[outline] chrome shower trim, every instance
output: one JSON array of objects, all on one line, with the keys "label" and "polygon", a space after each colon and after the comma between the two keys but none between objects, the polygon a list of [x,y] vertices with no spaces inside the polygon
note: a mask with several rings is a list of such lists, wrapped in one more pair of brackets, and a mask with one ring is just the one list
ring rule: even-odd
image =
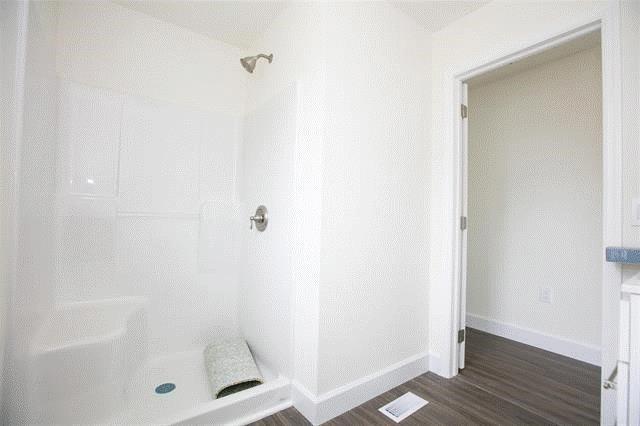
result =
[{"label": "chrome shower trim", "polygon": [[273,54],[265,55],[267,54],[257,54],[259,55],[246,57],[240,59],[240,63],[247,72],[253,73],[258,59],[263,58],[267,59],[270,64],[273,59]]}]

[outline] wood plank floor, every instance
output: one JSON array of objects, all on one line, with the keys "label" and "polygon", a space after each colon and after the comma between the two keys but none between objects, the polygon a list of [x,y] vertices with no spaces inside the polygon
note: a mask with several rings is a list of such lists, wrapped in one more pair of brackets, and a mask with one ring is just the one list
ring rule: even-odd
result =
[{"label": "wood plank floor", "polygon": [[[379,407],[410,391],[428,400],[429,404],[401,423],[405,425],[444,424],[450,425],[485,424],[568,424],[582,425],[599,424],[600,369],[591,365],[472,329],[467,329],[466,367],[457,377],[448,380],[431,373],[424,374],[373,399],[326,423],[331,426],[354,425],[391,425],[396,424],[377,411]],[[276,426],[309,425],[306,419],[293,407],[252,424],[256,426]]]}]

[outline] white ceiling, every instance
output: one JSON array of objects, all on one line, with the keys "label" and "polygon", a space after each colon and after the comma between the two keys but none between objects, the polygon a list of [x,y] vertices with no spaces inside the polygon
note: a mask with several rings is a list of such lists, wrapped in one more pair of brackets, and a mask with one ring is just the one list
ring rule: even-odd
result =
[{"label": "white ceiling", "polygon": [[249,46],[268,26],[272,21],[289,2],[285,1],[253,1],[239,0],[233,1],[219,0],[116,0],[115,2],[127,8],[141,12],[167,22],[190,29],[192,31],[232,45],[244,48]]},{"label": "white ceiling", "polygon": [[435,32],[445,27],[452,22],[474,11],[487,4],[491,0],[466,0],[444,1],[437,0],[433,1],[413,1],[389,0],[390,3],[413,19],[421,26],[430,32]]},{"label": "white ceiling", "polygon": [[[125,7],[189,29],[197,33],[243,48],[249,47],[256,38],[260,36],[278,14],[294,0],[183,0],[113,0],[117,3]],[[431,32],[439,30],[455,20],[485,5],[489,0],[466,0],[444,1],[437,0],[409,1],[390,0],[389,3],[406,14],[427,30]]]}]

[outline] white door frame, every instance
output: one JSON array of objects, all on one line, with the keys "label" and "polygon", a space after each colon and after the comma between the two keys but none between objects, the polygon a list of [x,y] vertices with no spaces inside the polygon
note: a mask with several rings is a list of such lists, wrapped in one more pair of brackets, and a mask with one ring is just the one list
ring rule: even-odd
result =
[{"label": "white door frame", "polygon": [[[494,60],[474,66],[453,75],[453,87],[456,112],[452,115],[454,150],[453,154],[454,178],[454,216],[451,223],[458,224],[461,216],[466,216],[466,122],[460,113],[460,105],[465,102],[465,81],[513,62],[554,47],[597,30],[601,30],[603,95],[603,204],[602,291],[603,299],[602,326],[602,379],[606,380],[615,367],[617,359],[618,301],[623,269],[618,265],[606,262],[604,248],[608,246],[622,246],[622,238],[622,109],[620,38],[620,8],[613,3],[605,17],[596,18],[524,48],[509,53]],[[451,372],[455,375],[464,362],[461,352],[464,348],[457,343],[458,332],[465,324],[465,305],[466,289],[463,285],[465,271],[464,254],[466,233],[458,225],[452,235],[453,259],[451,319],[453,323],[451,341],[448,359]],[[615,391],[603,391],[601,395],[601,424],[606,425],[615,424]]]},{"label": "white door frame", "polygon": [[[458,134],[454,136],[459,140],[459,167],[460,167],[458,183],[459,187],[459,194],[455,197],[458,201],[460,210],[459,242],[460,248],[457,249],[459,253],[458,264],[456,269],[459,270],[458,284],[459,303],[458,314],[459,322],[456,329],[466,334],[466,305],[467,283],[467,272],[468,264],[467,260],[468,242],[467,222],[468,212],[468,117],[467,109],[468,103],[468,85],[461,78],[458,82],[459,86],[458,99],[461,106],[460,114],[457,114],[458,120]],[[458,344],[458,358],[457,363],[458,369],[465,368],[466,336],[463,336],[462,342]],[[458,342],[460,342],[460,336],[458,336]]]}]

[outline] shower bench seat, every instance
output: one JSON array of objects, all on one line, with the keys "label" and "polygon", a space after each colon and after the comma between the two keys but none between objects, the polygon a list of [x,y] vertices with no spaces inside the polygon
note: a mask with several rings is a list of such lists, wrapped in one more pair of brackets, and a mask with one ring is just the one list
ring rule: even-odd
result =
[{"label": "shower bench seat", "polygon": [[[145,298],[129,297],[81,302],[70,302],[59,305],[46,317],[31,344],[28,361],[30,365],[28,382],[33,388],[32,412],[36,413],[37,419],[55,423],[81,422],[86,423],[98,422],[115,410],[123,408],[127,380],[146,358],[147,327]],[[62,389],[64,392],[51,392],[52,389]]]}]

